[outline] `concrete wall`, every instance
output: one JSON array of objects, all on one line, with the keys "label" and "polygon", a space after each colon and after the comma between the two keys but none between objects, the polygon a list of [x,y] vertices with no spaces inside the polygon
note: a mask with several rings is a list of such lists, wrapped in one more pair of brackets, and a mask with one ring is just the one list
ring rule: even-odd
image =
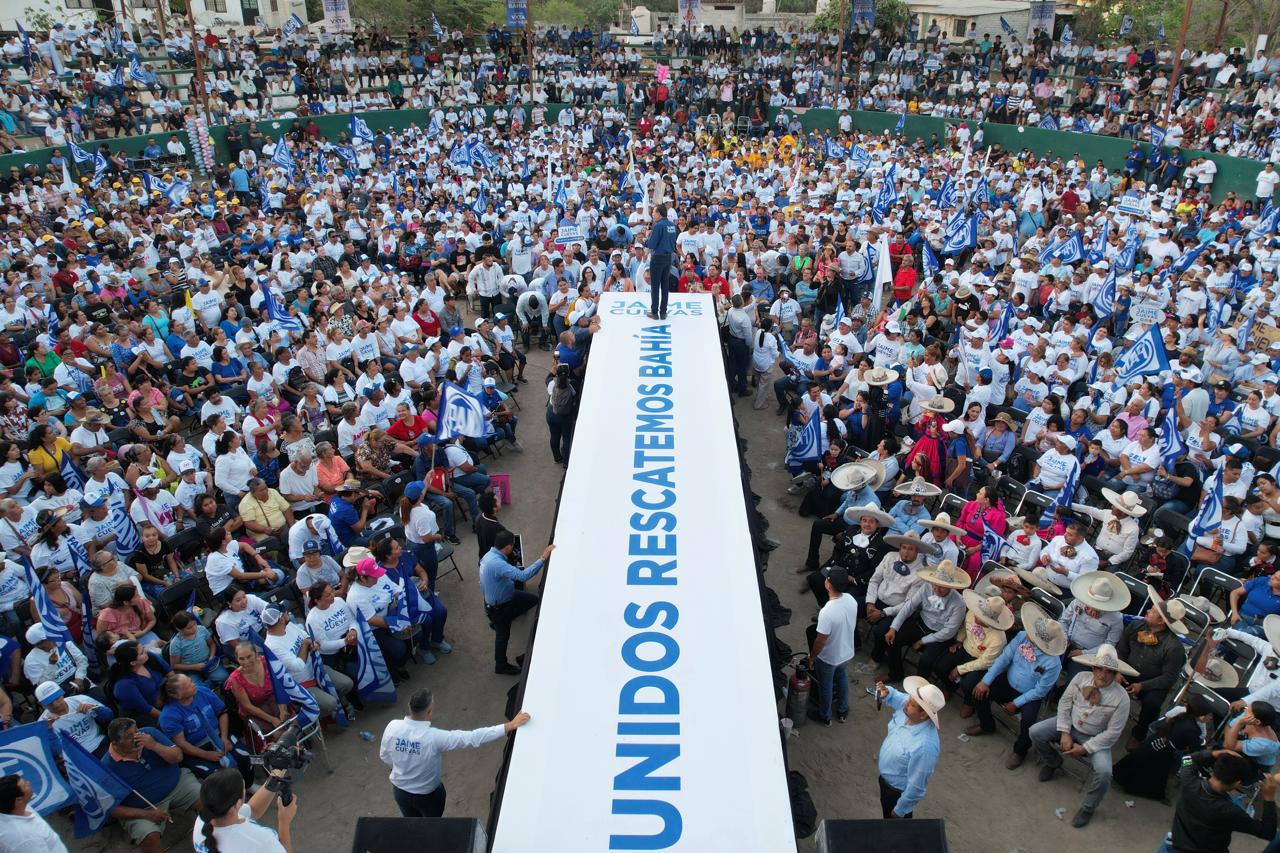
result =
[{"label": "concrete wall", "polygon": [[[1070,156],[1079,152],[1090,166],[1099,159],[1110,168],[1120,168],[1131,143],[1124,139],[991,123],[984,124],[986,142],[1015,152],[1026,148],[1037,154]],[[1209,153],[1219,169],[1214,186],[1214,199],[1219,202],[1229,191],[1245,198],[1253,198],[1256,174],[1263,168],[1261,162]],[[409,127],[412,123],[424,129],[429,122],[429,112],[421,110],[390,110],[361,113],[373,130]],[[857,111],[853,113],[855,128],[876,134],[893,128],[899,117],[895,114]],[[909,115],[904,126],[907,137],[928,139],[932,133],[943,139],[945,124],[942,119]],[[0,157],[0,170],[32,163],[42,167],[50,161],[53,149],[39,149]],[[839,114],[835,111],[814,109],[798,114],[806,130],[836,130]],[[334,139],[350,126],[348,115],[314,117],[322,135]],[[288,131],[296,121],[305,124],[310,119],[304,117],[297,119],[278,119],[259,122],[258,126],[267,137],[275,138]],[[104,140],[112,150],[121,150],[131,155],[139,153],[145,145],[147,136]],[[226,158],[225,126],[211,129],[218,157]],[[564,105],[548,105],[547,120],[554,121]],[[163,146],[168,134],[156,133],[154,137]],[[777,110],[770,109],[770,120],[776,116]],[[190,149],[185,132],[181,136]],[[1189,152],[1201,157],[1202,152]]]},{"label": "concrete wall", "polygon": [[[1125,154],[1131,146],[1130,140],[1071,132],[1024,128],[998,123],[983,123],[986,144],[998,144],[1006,150],[1018,151],[1026,148],[1038,155],[1044,154],[1068,156],[1079,153],[1090,166],[1100,159],[1108,168],[1117,169],[1123,166]],[[1214,201],[1220,201],[1229,191],[1245,198],[1252,198],[1256,186],[1254,178],[1264,165],[1258,161],[1201,152],[1187,152],[1189,156],[1207,156],[1218,165],[1218,173],[1213,188]],[[921,116],[907,116],[904,133],[909,137],[928,139],[932,133],[943,139],[945,123],[943,119]],[[894,127],[898,119],[896,114],[854,111],[854,128],[877,133]],[[813,109],[799,115],[805,129],[836,130],[839,115],[836,111]],[[1149,151],[1151,144],[1143,142],[1142,147]],[[778,110],[770,110],[771,120]],[[946,120],[955,125],[960,120]]]}]

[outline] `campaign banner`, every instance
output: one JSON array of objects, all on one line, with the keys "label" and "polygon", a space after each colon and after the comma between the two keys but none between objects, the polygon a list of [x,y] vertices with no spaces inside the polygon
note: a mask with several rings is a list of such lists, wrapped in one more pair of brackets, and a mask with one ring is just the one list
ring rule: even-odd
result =
[{"label": "campaign banner", "polygon": [[350,32],[353,28],[349,0],[322,0],[323,17],[326,28],[331,32]]},{"label": "campaign banner", "polygon": [[45,815],[62,807],[73,799],[73,794],[55,764],[52,747],[52,731],[49,725],[43,722],[34,722],[0,732],[0,776],[20,775],[32,786],[33,794],[29,805],[32,810]]},{"label": "campaign banner", "polygon": [[1055,0],[1031,0],[1030,5],[1027,31],[1027,38],[1031,38],[1037,28],[1052,35],[1053,31],[1056,12],[1056,5]]},{"label": "campaign banner", "polygon": [[506,26],[509,28],[524,28],[528,22],[528,0],[507,0],[506,5]]},{"label": "campaign banner", "polygon": [[875,25],[875,0],[853,0],[851,13],[850,24],[851,28],[857,25],[864,25],[868,29],[873,29]]},{"label": "campaign banner", "polygon": [[[648,293],[603,293],[599,302],[600,330],[592,339],[591,358],[554,532],[555,551],[546,570],[534,645],[527,659],[524,704],[536,718],[514,738],[492,853],[526,853],[533,850],[581,853],[615,850],[732,851],[736,853],[796,853],[765,631],[728,392],[723,382],[707,383],[707,365],[721,363],[715,308],[710,294],[671,294],[666,321],[648,319]],[[564,688],[589,673],[584,690]]]},{"label": "campaign banner", "polygon": [[678,0],[678,18],[681,26],[686,26],[690,28],[696,27],[699,23],[701,0]]}]

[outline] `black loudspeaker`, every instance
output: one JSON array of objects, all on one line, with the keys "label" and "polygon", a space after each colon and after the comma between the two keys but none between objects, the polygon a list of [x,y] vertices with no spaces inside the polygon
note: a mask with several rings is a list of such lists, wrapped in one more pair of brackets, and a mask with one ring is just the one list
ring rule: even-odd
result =
[{"label": "black loudspeaker", "polygon": [[484,853],[487,847],[487,836],[479,820],[470,818],[422,818],[362,817],[357,820],[351,853]]},{"label": "black loudspeaker", "polygon": [[948,849],[945,834],[944,821],[936,819],[913,820],[824,820],[820,826],[817,835],[817,847],[818,853],[898,853],[946,853]]}]

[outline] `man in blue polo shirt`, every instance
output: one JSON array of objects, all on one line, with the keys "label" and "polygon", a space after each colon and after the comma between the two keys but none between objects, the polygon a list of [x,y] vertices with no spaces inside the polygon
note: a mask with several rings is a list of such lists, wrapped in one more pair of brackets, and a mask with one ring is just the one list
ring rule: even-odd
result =
[{"label": "man in blue polo shirt", "polygon": [[110,814],[121,822],[131,841],[146,853],[161,853],[161,833],[172,815],[193,808],[200,796],[200,784],[190,770],[180,767],[183,756],[182,750],[156,728],[139,728],[133,719],[122,717],[112,721],[108,727],[109,748],[101,764],[116,773],[134,791]]},{"label": "man in blue polo shirt", "polygon": [[1231,593],[1230,602],[1232,621],[1238,629],[1262,636],[1262,625],[1267,616],[1280,613],[1280,572],[1272,575],[1259,577],[1249,581]]}]

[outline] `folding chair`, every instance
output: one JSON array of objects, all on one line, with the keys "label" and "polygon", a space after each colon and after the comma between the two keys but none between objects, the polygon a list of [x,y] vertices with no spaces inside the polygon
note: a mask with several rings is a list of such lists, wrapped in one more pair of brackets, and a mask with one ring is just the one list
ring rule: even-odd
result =
[{"label": "folding chair", "polygon": [[1193,679],[1188,685],[1185,698],[1196,696],[1205,701],[1211,709],[1215,719],[1219,721],[1217,729],[1211,735],[1210,740],[1225,727],[1227,720],[1232,716],[1231,703],[1211,688]]},{"label": "folding chair", "polygon": [[[1230,594],[1244,585],[1239,579],[1211,567],[1205,567],[1198,574],[1190,592],[1191,597],[1199,594],[1203,595],[1210,600],[1221,605],[1229,604]],[[1200,588],[1203,583],[1205,590],[1201,593]]]},{"label": "folding chair", "polygon": [[1156,511],[1152,520],[1152,526],[1162,531],[1165,536],[1173,540],[1175,545],[1180,545],[1187,535],[1191,522],[1186,516],[1171,510],[1162,508]]},{"label": "folding chair", "polygon": [[437,582],[443,577],[449,574],[457,574],[460,580],[465,580],[456,561],[455,554],[456,549],[454,545],[447,541],[443,541],[436,544],[436,555],[438,565],[448,560],[452,567],[446,572],[437,574]]},{"label": "folding chair", "polygon": [[1131,602],[1122,612],[1131,616],[1140,616],[1146,611],[1149,600],[1149,592],[1148,585],[1138,578],[1123,572],[1116,572],[1116,577],[1129,589],[1131,596]]},{"label": "folding chair", "polygon": [[1056,500],[1044,494],[1030,489],[1026,489],[1023,495],[1023,499],[1019,504],[1014,514],[1017,515],[1024,515],[1022,508],[1027,504],[1037,507],[1043,517],[1050,515]]},{"label": "folding chair", "polygon": [[1065,606],[1062,601],[1045,590],[1038,587],[1032,587],[1030,591],[1030,599],[1042,607],[1050,617],[1056,620],[1060,619],[1065,611]]},{"label": "folding chair", "polygon": [[948,493],[943,495],[941,503],[942,510],[950,514],[953,524],[957,521],[963,511],[966,501],[959,496],[952,493]]}]

